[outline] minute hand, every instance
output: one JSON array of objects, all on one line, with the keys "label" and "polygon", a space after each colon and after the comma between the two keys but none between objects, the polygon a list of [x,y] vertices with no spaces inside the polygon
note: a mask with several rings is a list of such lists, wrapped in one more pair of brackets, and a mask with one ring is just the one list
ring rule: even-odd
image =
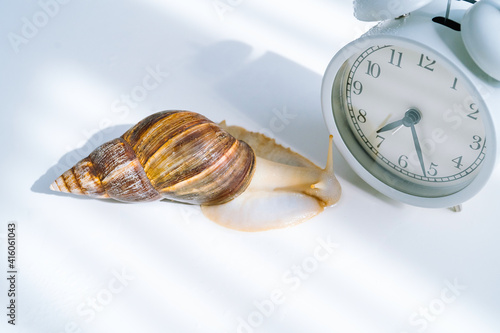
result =
[{"label": "minute hand", "polygon": [[410,126],[411,128],[413,139],[415,147],[420,163],[422,170],[424,178],[426,175],[425,167],[423,159],[421,147],[418,139],[414,124],[411,124]]}]

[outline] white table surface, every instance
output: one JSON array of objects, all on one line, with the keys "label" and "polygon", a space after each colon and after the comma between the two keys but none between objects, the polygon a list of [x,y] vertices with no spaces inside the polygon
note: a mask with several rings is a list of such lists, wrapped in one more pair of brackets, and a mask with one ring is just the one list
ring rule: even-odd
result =
[{"label": "white table surface", "polygon": [[[288,229],[257,233],[245,233],[226,229],[204,218],[198,207],[162,202],[133,205],[51,194],[48,187],[54,178],[101,143],[120,135],[130,126],[151,113],[167,109],[185,109],[199,112],[210,118],[265,132],[323,167],[326,159],[327,135],[320,107],[321,77],[330,59],[342,46],[372,27],[353,18],[351,0],[269,1],[260,0],[108,1],[4,1],[0,6],[0,59],[2,176],[0,223],[0,332],[378,332],[500,332],[500,234],[497,193],[500,186],[500,170],[496,170],[488,185],[457,214],[445,209],[425,209],[398,203],[374,191],[352,171],[335,149],[335,169],[344,191],[340,202],[312,220]],[[16,326],[8,325],[7,225],[16,222]]]}]

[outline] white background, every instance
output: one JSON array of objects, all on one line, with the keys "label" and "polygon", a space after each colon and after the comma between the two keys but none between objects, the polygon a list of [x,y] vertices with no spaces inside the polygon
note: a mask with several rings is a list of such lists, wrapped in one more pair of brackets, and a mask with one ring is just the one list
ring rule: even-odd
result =
[{"label": "white background", "polygon": [[[167,109],[186,109],[201,113],[212,119],[265,132],[323,167],[326,157],[328,134],[322,116],[320,102],[321,77],[330,59],[342,46],[372,27],[353,18],[351,0],[333,1],[196,0],[76,1],[4,1],[0,6],[0,136],[2,140],[0,234],[0,326],[2,332],[380,332],[499,332],[500,234],[497,193],[500,186],[500,170],[496,170],[487,186],[457,214],[447,209],[422,209],[395,202],[374,191],[355,175],[335,149],[335,169],[344,191],[340,202],[312,220],[290,229],[248,234],[226,229],[204,218],[198,207],[162,202],[132,205],[53,194],[47,189],[53,179],[100,144],[123,133],[130,126],[151,113]],[[7,223],[17,222],[17,244],[16,327],[7,324]]]}]

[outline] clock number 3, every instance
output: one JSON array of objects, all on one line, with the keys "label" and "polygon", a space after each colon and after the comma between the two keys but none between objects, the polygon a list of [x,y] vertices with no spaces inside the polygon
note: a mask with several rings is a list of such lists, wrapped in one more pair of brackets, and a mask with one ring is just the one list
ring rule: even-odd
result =
[{"label": "clock number 3", "polygon": [[480,136],[476,135],[474,135],[473,138],[474,141],[473,142],[469,147],[474,150],[479,150],[481,147],[482,138]]}]

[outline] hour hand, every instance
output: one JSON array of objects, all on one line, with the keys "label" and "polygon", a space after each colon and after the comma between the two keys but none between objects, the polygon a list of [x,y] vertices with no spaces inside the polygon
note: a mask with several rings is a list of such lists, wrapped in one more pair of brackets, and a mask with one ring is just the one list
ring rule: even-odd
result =
[{"label": "hour hand", "polygon": [[402,120],[395,121],[388,124],[384,126],[377,130],[377,133],[379,133],[391,130],[400,126],[403,125],[403,119],[400,119]]}]

